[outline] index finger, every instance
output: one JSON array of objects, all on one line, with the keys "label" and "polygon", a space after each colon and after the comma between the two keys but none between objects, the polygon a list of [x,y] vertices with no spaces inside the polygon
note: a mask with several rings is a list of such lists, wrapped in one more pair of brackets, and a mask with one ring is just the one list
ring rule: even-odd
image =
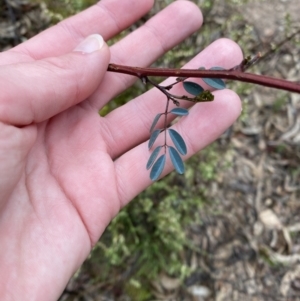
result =
[{"label": "index finger", "polygon": [[102,0],[97,3],[86,10],[78,14],[63,21],[41,33],[26,42],[21,44],[13,49],[14,53],[15,51],[27,54],[34,59],[40,59],[53,56],[58,56],[66,53],[70,51],[81,41],[88,35],[96,33],[100,34],[106,41],[129,26],[150,10],[153,4],[153,0],[145,0],[141,1],[131,0]]}]

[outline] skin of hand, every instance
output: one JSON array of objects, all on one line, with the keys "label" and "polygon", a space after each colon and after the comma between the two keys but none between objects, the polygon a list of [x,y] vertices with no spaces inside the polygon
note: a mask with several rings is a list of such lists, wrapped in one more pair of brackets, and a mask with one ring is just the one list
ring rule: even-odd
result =
[{"label": "skin of hand", "polygon": [[[160,92],[153,89],[103,117],[99,116],[98,111],[115,96],[132,84],[136,79],[127,75],[106,72],[108,62],[144,67],[148,66],[163,54],[200,28],[202,21],[201,11],[193,3],[183,0],[174,2],[152,18],[145,24],[109,48],[95,33],[99,34],[107,41],[137,20],[152,8],[153,0],[102,0],[91,8],[62,22],[20,45],[0,54],[0,280],[0,299],[4,301],[17,300],[57,300],[71,277],[83,262],[113,217],[135,196],[151,184],[148,173],[144,167],[149,157],[147,146],[150,126],[155,115],[164,110],[165,98]],[[214,91],[215,98],[214,102],[197,104],[191,108],[188,118],[183,118],[173,127],[185,137],[188,149],[186,159],[213,141],[236,120],[241,111],[240,99],[230,90]],[[187,64],[185,68],[220,66],[229,68],[241,63],[242,53],[238,46],[230,40],[221,39],[214,42]],[[183,88],[176,86],[174,94],[184,94]],[[173,169],[168,161],[164,175]],[[88,45],[82,42],[87,36]]]}]

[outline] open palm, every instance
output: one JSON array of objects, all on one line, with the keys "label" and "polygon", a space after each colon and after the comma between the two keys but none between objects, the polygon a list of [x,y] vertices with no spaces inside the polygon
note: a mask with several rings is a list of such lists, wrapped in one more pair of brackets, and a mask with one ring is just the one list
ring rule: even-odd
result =
[{"label": "open palm", "polygon": [[[0,225],[0,300],[56,300],[72,275],[85,259],[111,219],[136,195],[152,183],[144,167],[149,156],[146,142],[149,137],[149,128],[155,114],[164,108],[164,99],[158,91],[151,90],[112,112],[104,118],[99,117],[98,110],[114,97],[134,82],[133,77],[105,72],[109,61],[128,65],[147,66],[164,53],[199,28],[202,22],[201,12],[189,1],[176,1],[137,30],[108,49],[106,45],[98,51],[88,54],[70,51],[89,34],[100,33],[107,41],[146,13],[151,7],[153,0],[134,1],[101,0],[97,5],[67,20],[9,51],[0,54]],[[240,112],[239,98],[229,90],[215,92],[215,102],[197,105],[191,108],[189,117],[180,121],[175,128],[184,135],[188,148],[187,158],[214,140],[236,119]],[[186,68],[209,67],[217,65],[229,68],[241,62],[242,55],[238,47],[231,41],[223,39],[214,43],[191,61]],[[171,171],[171,165],[167,165],[166,172]]]}]

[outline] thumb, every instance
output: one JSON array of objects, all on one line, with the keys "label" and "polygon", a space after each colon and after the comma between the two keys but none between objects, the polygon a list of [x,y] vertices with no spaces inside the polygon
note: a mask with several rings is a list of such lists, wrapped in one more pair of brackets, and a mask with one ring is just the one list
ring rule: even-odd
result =
[{"label": "thumb", "polygon": [[109,49],[103,39],[100,35],[95,34],[89,36],[76,47],[72,52],[59,57],[53,57],[28,63],[19,63],[2,66],[0,70],[0,121],[18,126],[31,124],[33,122],[41,122],[86,99],[99,85],[107,69],[110,57]]}]

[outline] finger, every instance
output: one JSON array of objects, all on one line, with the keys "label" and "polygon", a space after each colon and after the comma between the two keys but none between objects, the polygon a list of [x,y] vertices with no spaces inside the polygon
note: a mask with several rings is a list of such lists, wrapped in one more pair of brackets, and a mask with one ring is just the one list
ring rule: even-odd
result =
[{"label": "finger", "polygon": [[[199,29],[202,23],[202,15],[198,7],[190,1],[176,1],[170,5],[151,19],[143,26],[132,33],[113,46],[111,48],[111,62],[124,65],[143,66],[148,66],[167,51],[181,42],[186,38]],[[89,101],[95,108],[99,109],[115,96],[133,84],[136,78],[128,75],[112,73],[107,73],[103,81],[95,93]]]},{"label": "finger", "polygon": [[0,122],[0,156],[1,160],[0,181],[0,211],[10,195],[15,188],[20,179],[29,150],[34,142],[36,137],[36,128],[33,126],[28,126],[22,129],[17,128],[13,126],[9,126]]},{"label": "finger", "polygon": [[54,57],[29,63],[15,64],[4,66],[0,69],[0,120],[5,123],[16,125],[27,125],[33,122],[41,122],[78,103],[86,98],[94,91],[105,74],[109,60],[109,50],[100,35],[91,35],[71,53],[58,57]]},{"label": "finger", "polygon": [[66,53],[72,50],[82,39],[91,34],[98,33],[103,36],[106,41],[129,26],[149,11],[153,4],[153,0],[145,0],[141,1],[131,0],[122,1],[116,0],[102,0],[97,3],[86,10],[61,22],[41,33],[24,43],[2,54],[0,60],[0,65],[19,62],[19,56],[15,56],[16,52],[27,54],[26,56],[21,56],[23,62],[27,62],[30,59],[40,59],[53,56],[58,56]]},{"label": "finger", "polygon": [[[210,103],[197,104],[191,108],[189,115],[175,124],[173,128],[181,134],[187,145],[188,152],[184,159],[188,158],[211,143],[218,137],[234,122],[241,112],[241,104],[238,96],[233,92],[229,90],[215,91],[215,100]],[[149,177],[149,171],[146,170],[146,163],[151,155],[145,142],[126,153],[115,161],[115,166],[117,175],[117,179],[119,187],[119,195],[121,203],[124,206],[138,194],[152,183]],[[173,168],[167,155],[167,161],[163,176],[170,172]]]},{"label": "finger", "polygon": [[[107,144],[112,157],[115,158],[119,156],[124,152],[128,150],[149,138],[149,131],[154,118],[159,112],[164,112],[166,103],[166,98],[161,92],[156,89],[151,90],[131,101],[125,105],[113,111],[104,118],[104,122],[106,125],[103,129],[107,140]],[[215,66],[221,66],[225,68],[230,68],[241,62],[242,58],[242,52],[237,44],[227,39],[219,39],[205,49],[184,67],[188,69],[195,69],[201,66],[208,68]],[[182,95],[186,94],[181,84],[177,84],[171,92],[177,95]],[[191,104],[186,102],[182,102],[181,106],[190,106]],[[174,82],[174,79],[168,79],[165,84]],[[200,80],[193,79],[195,82]]]}]

